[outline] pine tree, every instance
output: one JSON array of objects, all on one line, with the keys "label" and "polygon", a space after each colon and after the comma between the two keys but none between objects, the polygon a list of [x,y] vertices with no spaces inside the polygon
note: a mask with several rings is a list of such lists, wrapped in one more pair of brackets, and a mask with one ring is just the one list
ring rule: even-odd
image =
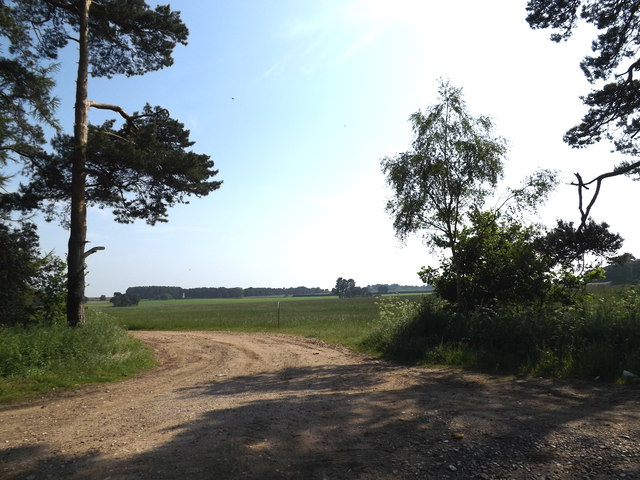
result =
[{"label": "pine tree", "polygon": [[[580,175],[576,174],[581,216],[580,231],[586,227],[590,211],[598,196],[603,179],[621,175],[633,175],[640,178],[640,86],[640,80],[636,76],[640,70],[640,1],[573,0],[569,2],[565,0],[529,0],[527,7],[527,20],[533,29],[554,29],[551,38],[555,43],[568,39],[581,22],[590,24],[597,28],[598,34],[591,47],[591,53],[585,56],[580,66],[589,82],[597,87],[581,99],[589,109],[580,123],[566,132],[564,139],[571,147],[580,148],[605,140],[611,141],[617,152],[630,156],[633,160],[624,160],[611,170],[585,182]],[[583,195],[591,184],[596,184],[591,198],[584,206]]]},{"label": "pine tree", "polygon": [[[69,207],[69,217],[67,321],[72,326],[84,323],[85,258],[103,247],[85,250],[87,230],[87,205],[92,204],[114,208],[115,220],[126,223],[142,217],[151,225],[157,221],[166,221],[167,208],[177,203],[185,203],[188,195],[206,195],[220,187],[221,182],[212,180],[217,173],[209,156],[188,151],[193,144],[189,139],[189,132],[162,107],[145,106],[140,113],[129,113],[119,105],[97,102],[89,99],[89,76],[110,78],[120,73],[127,76],[140,75],[173,65],[172,51],[179,44],[186,45],[188,30],[180,18],[179,12],[172,11],[168,5],[159,5],[152,9],[142,0],[22,0],[5,8],[21,18],[32,18],[30,38],[38,41],[36,50],[41,57],[55,59],[58,51],[72,41],[78,44],[78,66],[76,84],[74,135],[59,135],[54,141],[55,153],[38,155],[29,165],[33,181],[22,190],[23,200],[30,207],[39,207],[51,214],[61,202]],[[88,119],[90,108],[110,110],[124,121],[122,128],[116,128],[114,120],[97,127],[90,126]]]}]

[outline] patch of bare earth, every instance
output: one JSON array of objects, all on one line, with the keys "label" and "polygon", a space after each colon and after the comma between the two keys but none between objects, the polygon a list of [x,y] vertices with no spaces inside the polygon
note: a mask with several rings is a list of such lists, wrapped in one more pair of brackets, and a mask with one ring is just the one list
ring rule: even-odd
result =
[{"label": "patch of bare earth", "polygon": [[352,353],[344,348],[309,339],[281,335],[214,332],[138,332],[133,334],[153,347],[160,365],[134,378],[112,384],[88,387],[26,403],[0,407],[0,479],[212,479],[243,478],[266,479],[539,478],[640,478],[640,395],[637,388],[536,379],[517,379],[397,365]]}]

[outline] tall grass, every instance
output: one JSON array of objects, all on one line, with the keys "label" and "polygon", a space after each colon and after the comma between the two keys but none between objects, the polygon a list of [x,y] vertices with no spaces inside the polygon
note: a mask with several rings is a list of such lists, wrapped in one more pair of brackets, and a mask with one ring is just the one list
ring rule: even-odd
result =
[{"label": "tall grass", "polygon": [[383,309],[380,321],[363,341],[365,348],[398,359],[441,364],[449,364],[484,370],[566,377],[595,378],[614,380],[621,378],[624,369],[640,375],[640,289],[629,288],[619,291],[602,293],[592,296],[586,295],[575,305],[505,305],[490,309],[480,309],[463,317],[457,315],[445,304],[431,297],[413,310],[406,305],[396,304]]},{"label": "tall grass", "polygon": [[78,384],[116,380],[127,376],[153,364],[151,353],[147,347],[129,335],[100,312],[88,312],[86,326],[71,329],[64,325],[17,327],[0,326],[0,402],[7,402],[26,395],[31,395],[57,388],[67,388]]}]

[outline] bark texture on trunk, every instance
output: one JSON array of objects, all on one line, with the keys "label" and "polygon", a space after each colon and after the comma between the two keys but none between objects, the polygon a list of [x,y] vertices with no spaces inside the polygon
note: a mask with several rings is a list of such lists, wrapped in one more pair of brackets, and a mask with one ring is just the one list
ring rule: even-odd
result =
[{"label": "bark texture on trunk", "polygon": [[68,245],[68,256],[67,261],[68,269],[67,316],[68,325],[73,326],[82,325],[85,321],[84,309],[85,277],[85,252],[87,225],[87,216],[85,192],[86,182],[86,173],[85,169],[88,134],[88,76],[89,54],[88,34],[89,30],[89,12],[91,0],[82,0],[79,24],[79,55],[76,88],[74,137],[74,149],[72,161],[72,191],[70,221],[70,235]]}]

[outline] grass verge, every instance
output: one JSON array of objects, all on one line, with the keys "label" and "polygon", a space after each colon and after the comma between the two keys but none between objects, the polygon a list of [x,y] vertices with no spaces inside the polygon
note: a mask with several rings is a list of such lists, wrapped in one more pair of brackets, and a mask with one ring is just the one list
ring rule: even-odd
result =
[{"label": "grass verge", "polygon": [[105,315],[99,312],[88,311],[86,326],[73,329],[63,325],[20,327],[0,327],[0,403],[6,403],[22,397],[32,396],[56,389],[66,389],[82,384],[117,380],[131,375],[154,364],[150,350],[140,342],[129,335]]}]

